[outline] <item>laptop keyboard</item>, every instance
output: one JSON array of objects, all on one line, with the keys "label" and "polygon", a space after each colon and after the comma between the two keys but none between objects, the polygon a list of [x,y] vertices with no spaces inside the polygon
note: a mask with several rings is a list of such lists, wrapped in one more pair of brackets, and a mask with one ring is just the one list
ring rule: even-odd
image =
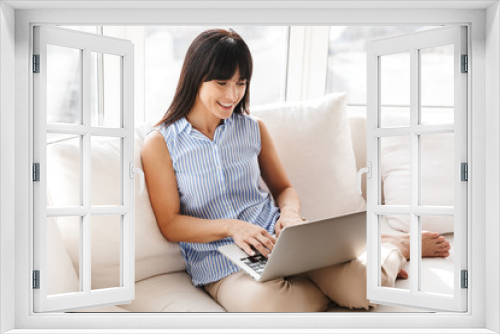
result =
[{"label": "laptop keyboard", "polygon": [[265,267],[267,262],[267,258],[264,256],[259,254],[257,255],[251,256],[243,258],[241,258],[242,263],[243,262],[259,274],[261,274]]}]

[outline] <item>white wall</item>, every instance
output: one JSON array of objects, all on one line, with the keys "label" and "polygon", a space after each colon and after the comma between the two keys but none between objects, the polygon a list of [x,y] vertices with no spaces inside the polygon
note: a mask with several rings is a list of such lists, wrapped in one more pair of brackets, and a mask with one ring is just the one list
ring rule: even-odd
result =
[{"label": "white wall", "polygon": [[486,70],[486,116],[487,121],[486,126],[486,169],[485,173],[487,177],[486,188],[486,219],[495,223],[486,225],[486,254],[488,258],[486,268],[486,305],[490,305],[486,309],[486,328],[500,333],[500,288],[498,283],[494,283],[487,277],[500,277],[500,262],[499,258],[500,248],[498,243],[500,214],[500,177],[499,173],[500,153],[498,149],[500,141],[499,129],[500,119],[499,115],[500,105],[499,87],[500,69],[500,7],[497,3],[487,8],[486,25],[487,36],[486,43]]},{"label": "white wall", "polygon": [[14,328],[14,309],[13,305],[15,298],[14,291],[14,237],[14,224],[4,223],[14,221],[14,190],[14,171],[15,161],[14,130],[15,126],[14,101],[15,89],[14,89],[15,49],[15,11],[9,6],[0,2],[0,89],[0,207],[0,314],[0,333]]}]

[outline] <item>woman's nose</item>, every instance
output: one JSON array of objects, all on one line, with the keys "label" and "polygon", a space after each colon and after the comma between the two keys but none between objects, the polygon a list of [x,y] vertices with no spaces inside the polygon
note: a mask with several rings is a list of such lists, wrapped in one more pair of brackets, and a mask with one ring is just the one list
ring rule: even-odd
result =
[{"label": "woman's nose", "polygon": [[227,89],[226,93],[228,97],[229,98],[233,101],[237,99],[238,97],[238,90],[236,86],[237,85],[229,85],[228,89]]}]

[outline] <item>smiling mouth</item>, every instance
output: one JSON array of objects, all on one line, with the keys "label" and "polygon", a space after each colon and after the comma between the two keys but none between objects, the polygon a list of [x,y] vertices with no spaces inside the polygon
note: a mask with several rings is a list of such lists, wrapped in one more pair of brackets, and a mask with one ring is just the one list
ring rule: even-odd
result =
[{"label": "smiling mouth", "polygon": [[219,102],[218,103],[218,104],[225,108],[229,108],[233,106],[233,103],[226,104]]}]

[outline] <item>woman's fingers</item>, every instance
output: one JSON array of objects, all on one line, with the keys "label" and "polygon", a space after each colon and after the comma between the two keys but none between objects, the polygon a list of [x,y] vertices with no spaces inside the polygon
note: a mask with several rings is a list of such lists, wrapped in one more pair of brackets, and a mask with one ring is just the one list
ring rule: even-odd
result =
[{"label": "woman's fingers", "polygon": [[259,240],[263,245],[269,252],[269,253],[273,251],[275,240],[274,242],[274,238],[271,235],[266,232],[267,236],[266,235],[262,236],[260,236]]},{"label": "woman's fingers", "polygon": [[270,253],[270,250],[265,247],[259,237],[258,237],[251,239],[251,245],[261,254],[266,257],[268,257]]},{"label": "woman's fingers", "polygon": [[270,233],[265,230],[261,230],[263,231],[262,235],[267,239],[271,241],[270,242],[274,245],[275,241],[276,243],[276,238],[270,234]]},{"label": "woman's fingers", "polygon": [[244,243],[242,244],[238,244],[239,247],[246,253],[250,256],[254,256],[255,254],[255,253],[251,247],[250,248],[250,244]]},{"label": "woman's fingers", "polygon": [[273,236],[270,235],[267,231],[263,230],[261,233],[256,235],[248,240],[249,245],[252,247],[260,253],[266,257],[269,257],[269,255],[272,251],[274,247],[275,240]]},{"label": "woman's fingers", "polygon": [[280,222],[278,221],[275,225],[275,233],[276,237],[279,237],[279,235],[281,231],[282,227]]},{"label": "woman's fingers", "polygon": [[242,224],[238,225],[238,227],[232,235],[235,241],[241,249],[251,256],[255,255],[255,250],[259,252],[264,256],[268,257],[271,251],[273,250],[276,239],[268,232],[264,229],[258,226],[253,225],[249,223]]}]

